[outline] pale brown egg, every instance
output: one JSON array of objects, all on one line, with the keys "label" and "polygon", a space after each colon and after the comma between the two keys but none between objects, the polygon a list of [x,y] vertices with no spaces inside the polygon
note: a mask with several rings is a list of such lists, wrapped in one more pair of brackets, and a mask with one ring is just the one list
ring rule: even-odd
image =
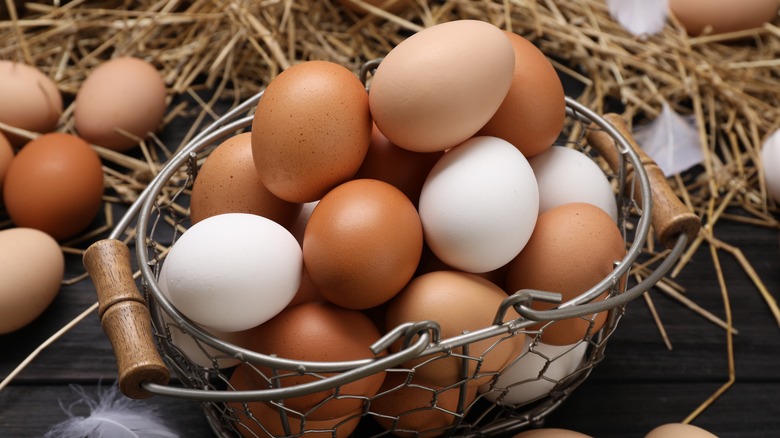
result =
[{"label": "pale brown egg", "polygon": [[308,222],[303,239],[304,263],[313,283],[326,299],[340,306],[353,309],[366,309],[384,303],[400,292],[413,275],[420,260],[423,243],[423,231],[419,216],[411,201],[399,190],[388,183],[371,179],[357,179],[340,185],[326,194],[314,209]]},{"label": "pale brown egg", "polygon": [[534,429],[525,431],[515,435],[513,438],[591,438],[590,436],[576,431],[558,428],[542,428],[540,429]]},{"label": "pale brown egg", "polygon": [[[506,292],[513,293],[522,289],[532,289],[560,293],[565,301],[572,299],[595,285],[613,271],[614,263],[622,259],[626,252],[625,243],[617,226],[610,216],[600,208],[588,203],[568,203],[553,208],[540,215],[533,233],[527,245],[507,267]],[[599,330],[605,321],[607,312],[602,312],[590,318],[574,318],[557,321],[545,327],[541,338],[542,342],[552,345],[570,345]],[[532,307],[540,310],[553,308],[556,304],[533,302]],[[605,293],[597,300],[607,298]],[[539,323],[537,328],[545,324]]]},{"label": "pale brown egg", "polygon": [[669,423],[657,427],[650,431],[644,438],[678,438],[682,437],[687,438],[716,438],[716,435],[704,429],[694,425],[681,423]]},{"label": "pale brown egg", "polygon": [[[381,337],[379,330],[367,316],[358,311],[341,308],[326,302],[311,302],[289,307],[273,318],[248,332],[247,348],[265,354],[298,361],[337,362],[372,358],[375,356],[368,347]],[[307,419],[324,420],[342,417],[361,408],[368,397],[373,396],[383,382],[385,373],[381,372],[341,386],[339,392],[340,397],[333,397],[335,390],[328,390],[285,400],[285,406],[307,415]],[[278,385],[285,387],[315,381],[317,377],[299,374],[296,370],[279,370]],[[259,377],[253,377],[254,385],[267,387],[268,383]],[[270,369],[259,367],[268,377],[272,374]],[[320,373],[324,376],[333,374]]]},{"label": "pale brown egg", "polygon": [[66,133],[49,133],[41,136],[26,144],[13,159],[6,175],[3,187],[3,197],[8,214],[16,226],[40,229],[58,240],[67,239],[86,229],[95,218],[102,207],[103,183],[103,172],[100,159],[96,152],[81,138]]},{"label": "pale brown egg", "polygon": [[48,308],[59,292],[64,273],[65,263],[61,248],[52,237],[41,231],[28,228],[12,228],[0,231],[0,335],[15,331],[27,325],[36,319]]},{"label": "pale brown egg", "polygon": [[[446,388],[421,384],[414,378],[409,379],[409,385],[405,385],[409,376],[407,372],[389,372],[377,395],[372,401],[370,407],[371,417],[385,430],[392,430],[393,435],[404,437],[433,437],[443,435],[455,422],[458,418],[453,412],[458,412],[461,386]],[[467,387],[462,409],[466,408],[476,399],[477,387]]]},{"label": "pale brown egg", "polygon": [[247,132],[230,137],[219,145],[211,152],[199,171],[193,186],[190,205],[192,223],[194,224],[205,218],[224,213],[250,213],[269,218],[287,228],[293,224],[301,210],[302,204],[285,201],[272,194],[263,184],[252,159],[251,134]]},{"label": "pale brown egg", "polygon": [[669,10],[691,36],[697,36],[705,32],[716,34],[740,31],[760,27],[765,23],[770,22],[777,18],[780,3],[776,0],[745,0],[741,1],[727,0],[669,0]]},{"label": "pale brown egg", "polygon": [[4,178],[8,168],[14,156],[14,151],[10,143],[7,139],[5,135],[0,132],[0,201],[2,201],[2,190]]},{"label": "pale brown egg", "polygon": [[356,75],[341,65],[326,61],[307,61],[290,67],[270,82],[256,108],[252,125],[252,137],[253,159],[265,186],[278,197],[293,202],[310,202],[319,199],[329,190],[354,176],[367,153],[371,132],[372,122],[368,104],[368,95],[363,85]]},{"label": "pale brown egg", "polygon": [[[304,420],[293,412],[285,411],[289,429],[289,435],[285,430],[281,411],[263,402],[249,402],[245,403],[228,403],[229,407],[233,409],[238,421],[235,425],[235,429],[244,437],[270,436],[282,436],[302,434],[305,432],[305,436],[315,438],[348,438],[357,427],[361,418],[359,410],[338,418],[326,420],[314,420],[308,417]],[[264,389],[256,386],[252,376],[253,370],[247,365],[242,363],[235,370],[231,376],[229,382],[232,388],[237,391]],[[251,411],[251,418],[247,413]],[[333,430],[337,431],[335,436]]]},{"label": "pale brown egg", "polygon": [[416,207],[418,203],[422,187],[428,174],[439,158],[443,155],[443,151],[427,153],[413,152],[397,146],[390,142],[374,125],[372,131],[371,140],[367,154],[360,168],[354,177],[356,179],[377,179],[389,183],[402,191],[412,202]]},{"label": "pale brown egg", "polygon": [[[508,297],[503,290],[481,276],[457,271],[436,271],[415,278],[389,304],[385,317],[386,331],[403,323],[432,320],[440,324],[442,340],[468,332],[488,327],[492,324],[500,305]],[[512,337],[495,337],[470,344],[467,355],[469,386],[477,386],[487,382],[492,377],[491,373],[497,372],[521,353],[524,345],[524,334],[519,334]],[[421,357],[403,365],[408,368],[415,367],[415,376],[422,382],[445,387],[452,385],[460,381],[463,367],[463,349],[459,347],[452,350],[457,355],[431,360],[433,356]],[[519,316],[512,310],[508,310],[505,321]],[[478,371],[477,366],[479,358],[481,362]],[[400,345],[394,345],[396,351]]]},{"label": "pale brown egg", "polygon": [[90,73],[77,92],[74,111],[75,127],[79,135],[90,143],[121,152],[129,150],[161,127],[166,109],[166,85],[160,73],[155,66],[139,58],[127,57],[120,57],[103,62]]},{"label": "pale brown egg", "polygon": [[521,151],[527,159],[537,155],[549,148],[561,133],[565,118],[565,96],[562,83],[554,67],[541,50],[528,40],[512,31],[504,31],[512,45],[515,57],[514,73],[509,91],[493,117],[482,128],[478,134],[499,137],[511,143]]},{"label": "pale brown egg", "polygon": [[[0,102],[0,121],[11,126],[40,134],[52,132],[56,127],[63,110],[62,96],[55,82],[48,76],[33,66],[6,60],[0,60],[0,96],[4,96]],[[26,138],[7,132],[3,132],[14,147],[18,148],[27,142]]]}]

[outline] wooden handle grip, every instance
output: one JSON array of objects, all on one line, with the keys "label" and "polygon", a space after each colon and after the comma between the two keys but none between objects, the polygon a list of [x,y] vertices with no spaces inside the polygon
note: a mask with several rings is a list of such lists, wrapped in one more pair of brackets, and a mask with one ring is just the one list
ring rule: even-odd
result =
[{"label": "wooden handle grip", "polygon": [[141,387],[141,383],[150,382],[165,385],[169,382],[170,374],[155,346],[149,310],[143,297],[136,286],[132,272],[129,248],[119,240],[105,239],[92,244],[85,252],[83,262],[96,288],[99,305],[99,314],[101,325],[113,348],[117,363],[120,389],[126,396],[137,399],[147,398],[153,395]]},{"label": "wooden handle grip", "polygon": [[[683,234],[687,235],[689,242],[697,235],[701,227],[701,219],[687,208],[668,184],[665,175],[658,165],[637,145],[621,116],[613,113],[604,114],[604,118],[620,132],[639,156],[648,176],[650,183],[653,200],[652,219],[651,221],[655,236],[665,247],[670,248],[675,244],[679,235]],[[614,139],[605,131],[598,129],[588,131],[587,139],[589,144],[602,155],[613,170],[617,169],[619,160],[618,151]],[[628,183],[633,176],[633,169],[630,165],[626,174]],[[638,189],[635,193],[635,201],[642,203],[642,194]]]}]

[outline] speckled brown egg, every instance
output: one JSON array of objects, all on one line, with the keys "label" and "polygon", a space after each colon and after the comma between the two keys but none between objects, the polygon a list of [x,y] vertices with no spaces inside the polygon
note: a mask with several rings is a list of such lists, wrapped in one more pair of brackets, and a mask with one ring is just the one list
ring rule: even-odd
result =
[{"label": "speckled brown egg", "polygon": [[[48,133],[53,131],[56,127],[63,110],[62,97],[56,84],[51,78],[33,66],[11,61],[1,60],[0,65],[0,113],[0,121],[8,125],[37,133]],[[26,138],[8,132],[4,132],[14,147],[18,148],[27,142]]]},{"label": "speckled brown egg", "polygon": [[[490,326],[493,322],[500,305],[508,296],[502,289],[481,276],[457,271],[435,271],[416,277],[389,303],[385,317],[386,331],[404,323],[431,320],[440,324],[441,338],[445,339]],[[523,349],[525,336],[521,333],[511,337],[498,336],[471,343],[466,354],[461,347],[453,348],[453,356],[439,355],[439,357],[428,356],[412,360],[403,365],[408,368],[415,367],[415,377],[422,382],[443,387],[453,385],[460,381],[463,370],[463,357],[467,357],[469,386],[477,386],[488,381],[510,361],[519,355]],[[505,321],[519,317],[513,310],[508,310]],[[400,346],[396,344],[392,348],[395,352]]]},{"label": "speckled brown egg", "polygon": [[192,224],[196,223],[205,218],[224,213],[250,213],[266,217],[286,227],[290,227],[300,212],[302,204],[285,201],[272,194],[263,184],[252,159],[251,134],[246,132],[231,137],[224,141],[211,152],[199,171],[193,187],[190,206]]},{"label": "speckled brown egg", "polygon": [[120,57],[103,62],[90,73],[79,89],[76,97],[74,115],[76,129],[79,135],[90,143],[118,151],[126,151],[137,145],[139,141],[146,138],[160,128],[166,109],[166,85],[159,71],[151,64],[139,58],[127,57]]},{"label": "speckled brown egg", "polygon": [[102,205],[103,186],[103,173],[100,159],[96,152],[83,140],[73,135],[62,133],[51,133],[40,136],[26,144],[13,159],[7,172],[3,187],[3,197],[7,211],[16,226],[40,229],[58,240],[67,239],[86,229],[98,214]]},{"label": "speckled brown egg", "polygon": [[253,158],[265,186],[277,196],[291,202],[309,202],[319,199],[329,190],[354,176],[366,155],[370,139],[372,123],[368,105],[368,94],[356,75],[341,65],[327,61],[308,61],[290,67],[270,82],[256,108],[252,125],[252,138]]},{"label": "speckled brown egg", "polygon": [[[527,245],[507,267],[506,289],[509,294],[522,289],[532,289],[560,293],[564,302],[574,298],[594,286],[612,272],[615,262],[622,260],[626,253],[625,243],[617,226],[610,216],[600,208],[588,203],[568,203],[553,208],[540,215],[533,233]],[[606,311],[589,317],[564,319],[544,327],[541,339],[544,343],[552,345],[570,345],[599,330],[605,321]],[[555,304],[534,302],[531,307],[541,310],[553,308]],[[596,300],[607,298],[605,293]],[[541,323],[536,328],[545,325]]]},{"label": "speckled brown egg", "polygon": [[443,155],[442,151],[426,153],[415,152],[399,147],[388,140],[374,124],[367,154],[360,168],[354,177],[355,179],[364,178],[376,179],[387,182],[400,189],[417,206],[423,185],[428,174],[439,158]]},{"label": "speckled brown egg", "polygon": [[551,146],[561,132],[565,118],[565,95],[561,80],[551,63],[540,49],[528,40],[511,31],[504,31],[512,45],[515,56],[514,73],[509,91],[496,112],[480,131],[478,135],[487,135],[501,138],[513,144],[528,158],[537,155]]},{"label": "speckled brown egg", "polygon": [[328,300],[338,305],[352,309],[366,309],[384,303],[397,294],[412,277],[420,260],[423,242],[422,224],[416,210],[411,202],[400,190],[385,182],[371,179],[357,179],[341,184],[326,194],[314,209],[306,227],[303,240],[304,263],[311,279],[321,294]]},{"label": "speckled brown egg", "polygon": [[[298,361],[335,362],[366,359],[375,357],[369,347],[381,337],[379,330],[367,316],[358,311],[341,308],[326,302],[311,302],[289,307],[273,318],[248,332],[247,348],[260,353]],[[341,417],[361,408],[367,398],[375,395],[385,377],[385,372],[380,372],[342,385],[338,393],[342,396],[334,398],[335,390],[327,390],[285,400],[285,405],[291,409],[308,414],[308,418],[315,420],[326,420]],[[278,370],[278,385],[285,387],[316,381],[319,377],[298,374],[295,370]],[[268,382],[258,376],[251,379],[257,387],[268,387]],[[272,370],[266,367],[257,366],[267,376],[272,376]],[[322,377],[334,374],[321,373]]]}]

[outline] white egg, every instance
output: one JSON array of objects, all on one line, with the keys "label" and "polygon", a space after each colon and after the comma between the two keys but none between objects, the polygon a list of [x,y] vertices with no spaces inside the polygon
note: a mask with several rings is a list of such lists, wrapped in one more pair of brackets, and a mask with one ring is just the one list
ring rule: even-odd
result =
[{"label": "white egg", "polygon": [[553,146],[544,152],[529,159],[529,163],[533,170],[537,180],[540,200],[539,205],[540,214],[552,208],[566,203],[579,202],[589,203],[597,206],[606,212],[617,222],[617,206],[613,190],[605,174],[594,161],[582,152],[563,146]]},{"label": "white egg", "polygon": [[530,402],[547,395],[559,381],[575,372],[579,367],[585,355],[588,344],[583,342],[573,345],[556,346],[539,343],[532,345],[533,337],[528,336],[526,340],[526,345],[522,356],[506,368],[498,378],[491,391],[490,385],[484,385],[479,388],[486,398],[492,402],[504,405],[516,405]]},{"label": "white egg", "polygon": [[454,268],[473,273],[482,273],[497,269],[512,260],[523,248],[529,240],[535,225],[539,208],[539,196],[536,179],[527,160],[510,142],[494,137],[481,136],[471,138],[445,153],[433,167],[423,186],[419,203],[419,214],[423,225],[425,240],[435,255],[444,263]]},{"label": "white egg", "polygon": [[761,162],[765,179],[767,192],[776,202],[780,203],[780,130],[773,133],[763,144],[761,154]]},{"label": "white egg", "polygon": [[202,326],[224,332],[242,331],[256,326],[275,316],[290,303],[300,285],[303,272],[302,250],[294,236],[281,225],[265,217],[244,213],[228,213],[210,217],[195,224],[181,236],[172,248],[166,259],[167,279],[166,284],[172,304],[185,316]]}]

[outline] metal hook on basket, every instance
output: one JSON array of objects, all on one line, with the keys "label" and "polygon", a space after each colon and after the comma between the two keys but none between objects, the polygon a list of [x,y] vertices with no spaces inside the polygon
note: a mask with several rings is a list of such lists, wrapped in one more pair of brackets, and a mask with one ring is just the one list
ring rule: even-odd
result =
[{"label": "metal hook on basket", "polygon": [[511,306],[520,314],[520,308],[527,306],[533,301],[540,301],[550,303],[561,303],[563,296],[559,293],[534,290],[524,289],[514,293],[507,298],[503,300],[496,313],[493,323],[495,325],[501,325],[504,321],[508,310]]}]

